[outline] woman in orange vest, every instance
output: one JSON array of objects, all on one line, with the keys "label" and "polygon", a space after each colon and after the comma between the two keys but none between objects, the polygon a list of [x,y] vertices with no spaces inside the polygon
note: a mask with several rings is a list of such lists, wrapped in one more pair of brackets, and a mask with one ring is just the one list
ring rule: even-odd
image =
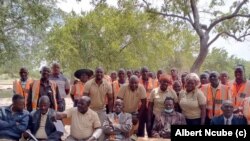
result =
[{"label": "woman in orange vest", "polygon": [[89,69],[79,69],[81,70],[77,70],[74,74],[74,75],[78,80],[79,81],[75,81],[77,82],[72,86],[70,95],[72,100],[74,104],[74,107],[76,107],[79,100],[83,95],[84,90],[84,86],[87,81],[93,76],[93,71]]},{"label": "woman in orange vest", "polygon": [[35,80],[31,86],[31,87],[27,101],[27,110],[30,111],[37,110],[38,106],[38,102],[41,96],[46,95],[50,98],[51,105],[50,109],[51,108],[55,110],[60,110],[63,106],[62,99],[60,96],[59,91],[57,85],[54,81],[49,80],[50,72],[50,68],[46,66],[44,66],[41,71],[41,79],[39,80]]},{"label": "woman in orange vest", "polygon": [[27,102],[28,94],[30,90],[30,86],[33,82],[33,80],[32,79],[28,79],[28,70],[26,68],[22,67],[22,69],[21,67],[19,72],[20,76],[20,80],[15,80],[13,83],[13,90],[14,94],[18,94],[23,96],[25,99],[25,107],[27,107]]}]

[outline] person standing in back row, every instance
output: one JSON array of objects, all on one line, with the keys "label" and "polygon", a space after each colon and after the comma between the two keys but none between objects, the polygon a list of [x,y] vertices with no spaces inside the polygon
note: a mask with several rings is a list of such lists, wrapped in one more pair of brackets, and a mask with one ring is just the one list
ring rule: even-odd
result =
[{"label": "person standing in back row", "polygon": [[60,65],[57,63],[53,63],[52,66],[52,73],[49,78],[49,80],[51,80],[55,81],[58,87],[60,96],[61,96],[62,100],[62,105],[61,109],[59,109],[57,110],[61,112],[65,110],[66,102],[65,104],[65,99],[68,94],[69,94],[70,90],[70,84],[68,80],[61,72]]},{"label": "person standing in back row", "polygon": [[22,67],[19,72],[20,78],[19,80],[15,80],[13,83],[13,90],[14,94],[18,94],[23,96],[25,99],[25,109],[27,106],[27,102],[28,94],[30,90],[31,87],[30,87],[33,82],[33,80],[28,78],[28,73],[29,75],[27,68]]}]

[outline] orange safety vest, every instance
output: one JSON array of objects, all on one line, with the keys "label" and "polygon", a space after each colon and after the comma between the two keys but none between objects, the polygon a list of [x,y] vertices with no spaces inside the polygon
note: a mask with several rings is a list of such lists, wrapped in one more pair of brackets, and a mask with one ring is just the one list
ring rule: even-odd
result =
[{"label": "orange safety vest", "polygon": [[22,88],[22,85],[20,80],[15,80],[13,83],[13,90],[15,94],[19,94],[23,96],[25,99],[25,108],[27,103],[28,94],[30,90],[30,86],[33,82],[33,80],[31,79],[27,79],[26,83],[25,88]]},{"label": "orange safety vest", "polygon": [[[139,80],[139,83],[143,85],[146,90],[146,95],[147,101],[146,106],[148,106],[151,92],[154,88],[155,85],[154,84],[152,79],[150,78],[147,79],[149,80],[145,82],[144,83],[142,79]],[[141,102],[139,105],[139,109],[141,106]]]},{"label": "orange safety vest", "polygon": [[73,85],[73,89],[75,90],[73,94],[75,100],[81,99],[79,98],[83,96],[84,88],[84,83],[83,83],[80,81],[78,82],[77,83]]},{"label": "orange safety vest", "polygon": [[148,99],[149,101],[151,91],[154,89],[154,84],[152,79],[150,78],[147,79],[149,80],[145,82],[141,79],[140,78],[139,83],[143,85],[146,90],[147,101]]},{"label": "orange safety vest", "polygon": [[119,80],[117,80],[113,82],[112,85],[114,96],[114,100],[115,100],[120,89],[120,85],[118,81]]},{"label": "orange safety vest", "polygon": [[160,86],[159,81],[158,79],[155,79],[154,86],[154,88],[156,88]]},{"label": "orange safety vest", "polygon": [[231,87],[230,86],[230,90],[232,94],[233,105],[234,103],[235,108],[239,108],[239,107],[242,103],[244,99],[245,98],[250,96],[250,82],[247,80],[246,82],[239,85],[236,84],[238,83],[234,82],[230,85]]},{"label": "orange safety vest", "polygon": [[246,98],[245,98],[242,103],[241,106],[243,115],[246,117],[248,124],[249,126],[250,124],[250,97]]},{"label": "orange safety vest", "polygon": [[207,85],[203,85],[201,89],[205,95],[207,99],[207,108],[206,106],[207,111],[207,115],[211,120],[214,116],[218,116],[222,114],[223,113],[221,109],[222,103],[223,100],[227,100],[231,99],[231,94],[230,96],[229,88],[227,86],[220,84],[216,90],[216,92],[214,96],[213,93],[211,84],[205,84]]},{"label": "orange safety vest", "polygon": [[[32,88],[32,110],[37,110],[37,105],[40,95],[40,80],[35,80],[37,81],[34,81]],[[55,109],[53,110],[57,110],[58,108],[56,97],[56,86],[57,86],[55,82],[51,81],[48,82],[50,83],[52,88],[51,88],[52,90],[53,98],[55,106]]]}]

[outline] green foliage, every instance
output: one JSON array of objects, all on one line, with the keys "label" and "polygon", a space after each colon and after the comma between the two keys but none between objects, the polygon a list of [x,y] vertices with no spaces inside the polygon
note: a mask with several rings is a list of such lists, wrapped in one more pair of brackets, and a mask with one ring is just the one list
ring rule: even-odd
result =
[{"label": "green foliage", "polygon": [[[57,61],[61,63],[66,72],[72,72],[80,68],[94,68],[97,66],[104,66],[107,71],[114,70],[125,67],[135,69],[143,66],[147,66],[152,70],[156,70],[159,68],[166,68],[166,66],[172,63],[170,58],[174,56],[174,49],[181,46],[189,46],[195,38],[188,30],[181,31],[170,24],[162,18],[153,15],[133,8],[133,5],[129,3],[121,2],[118,8],[110,7],[105,4],[100,4],[96,6],[95,10],[80,16],[74,15],[76,16],[69,15],[65,20],[64,26],[54,26],[47,40],[48,49],[46,50],[47,54],[46,60],[50,62]],[[183,33],[185,40],[179,40],[182,36]]]},{"label": "green foliage", "polygon": [[46,1],[28,0],[30,1],[16,0],[11,0],[7,1],[1,1],[0,8],[0,73],[7,73],[11,75],[11,77],[15,77],[20,67],[25,66],[31,70],[34,68],[39,67],[40,63],[35,62],[36,55],[35,58],[32,53],[41,41],[45,34],[46,30],[45,30],[49,25],[50,18],[52,14],[54,9],[55,0]]},{"label": "green foliage", "polygon": [[234,56],[229,56],[228,52],[226,50],[217,48],[213,48],[212,50],[207,57],[207,58],[202,67],[202,70],[215,70],[219,72],[226,71],[228,72],[231,78],[234,78],[234,69],[237,65],[241,64],[245,66],[247,78],[248,77],[250,76],[249,73],[247,73],[250,69],[250,62],[242,59],[240,59]]}]

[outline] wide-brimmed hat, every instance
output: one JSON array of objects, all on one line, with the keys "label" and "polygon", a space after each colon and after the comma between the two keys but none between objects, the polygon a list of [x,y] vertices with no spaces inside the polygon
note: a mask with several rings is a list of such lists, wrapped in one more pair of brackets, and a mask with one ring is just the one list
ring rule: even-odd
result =
[{"label": "wide-brimmed hat", "polygon": [[84,74],[88,75],[88,77],[94,76],[92,75],[94,74],[92,70],[88,69],[80,69],[76,71],[75,70],[74,76],[79,79],[80,79],[81,75]]}]

